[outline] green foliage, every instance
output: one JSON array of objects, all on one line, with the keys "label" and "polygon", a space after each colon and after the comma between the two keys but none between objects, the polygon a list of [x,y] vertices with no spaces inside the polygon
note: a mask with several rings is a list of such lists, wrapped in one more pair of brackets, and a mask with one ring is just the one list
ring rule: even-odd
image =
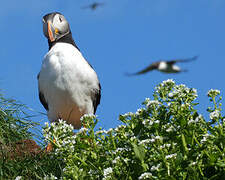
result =
[{"label": "green foliage", "polygon": [[[148,98],[144,101],[143,106],[134,113],[130,112],[119,116],[122,125],[108,130],[100,129],[96,131],[95,129],[98,119],[92,115],[86,115],[82,117],[82,123],[86,126],[75,133],[72,126],[67,124],[62,120],[56,123],[46,124],[43,131],[46,143],[52,143],[54,149],[49,153],[34,159],[33,159],[31,168],[26,167],[27,170],[34,170],[36,174],[31,174],[33,179],[53,179],[57,178],[64,179],[102,179],[106,180],[117,179],[201,179],[225,179],[225,167],[225,122],[221,112],[221,99],[219,90],[209,90],[208,96],[213,106],[208,108],[209,118],[205,118],[197,112],[196,105],[197,91],[184,85],[176,85],[173,80],[167,80],[158,85],[155,89],[152,101]],[[17,171],[17,175],[23,178],[30,177],[23,171],[21,173]]]},{"label": "green foliage", "polygon": [[35,134],[32,134],[29,130],[30,128],[35,126],[37,123],[30,121],[30,117],[27,113],[29,110],[25,105],[21,104],[14,100],[4,98],[1,93],[0,96],[0,144],[7,144],[13,142],[15,142],[26,138],[30,138]]},{"label": "green foliage", "polygon": [[167,80],[156,87],[153,101],[147,98],[144,103],[144,107],[140,109],[135,113],[128,113],[119,117],[123,124],[114,129],[93,131],[98,121],[95,116],[84,116],[82,120],[86,127],[81,129],[78,133],[73,134],[73,127],[60,120],[58,124],[47,125],[44,130],[44,134],[48,142],[52,142],[54,145],[53,155],[56,159],[63,160],[65,164],[62,175],[63,179],[208,179],[206,178],[217,179],[224,178],[225,159],[224,152],[225,139],[224,135],[225,131],[225,123],[221,114],[221,110],[220,97],[217,101],[217,96],[221,93],[217,90],[210,90],[208,96],[213,103],[213,107],[209,109],[211,119],[207,121],[195,110],[197,94],[195,89],[188,88],[184,85],[177,85],[171,80]]},{"label": "green foliage", "polygon": [[24,154],[21,150],[23,147],[23,140],[33,139],[34,136],[36,140],[40,137],[33,133],[37,132],[36,126],[39,124],[31,121],[32,116],[30,116],[31,110],[24,105],[14,100],[5,98],[0,93],[0,179],[13,179],[21,177],[23,179],[43,179],[43,177],[48,175],[53,169],[56,176],[60,176],[60,172],[56,174],[55,169],[60,169],[60,162],[54,159],[48,154],[46,154],[40,151],[39,154],[36,155],[29,153],[29,150],[23,149],[28,154]]}]

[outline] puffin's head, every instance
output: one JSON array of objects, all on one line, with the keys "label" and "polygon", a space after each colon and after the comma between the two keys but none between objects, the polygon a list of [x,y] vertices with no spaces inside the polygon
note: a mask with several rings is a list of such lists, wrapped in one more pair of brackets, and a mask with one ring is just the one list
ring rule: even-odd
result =
[{"label": "puffin's head", "polygon": [[43,18],[43,30],[44,34],[49,41],[53,42],[58,40],[64,36],[70,33],[70,29],[69,24],[63,15],[57,12],[53,12],[55,13],[50,13],[45,15]]}]

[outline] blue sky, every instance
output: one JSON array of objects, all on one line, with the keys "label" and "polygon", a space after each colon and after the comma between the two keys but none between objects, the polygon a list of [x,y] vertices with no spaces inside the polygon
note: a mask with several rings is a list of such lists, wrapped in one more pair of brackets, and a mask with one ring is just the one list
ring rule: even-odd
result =
[{"label": "blue sky", "polygon": [[[207,91],[212,88],[220,89],[223,96],[225,91],[225,19],[225,0],[144,0],[140,1],[132,0],[105,0],[105,5],[94,11],[80,8],[94,2],[90,0],[67,0],[63,1],[55,0],[41,1],[25,0],[9,0],[1,2],[0,13],[1,26],[0,31],[1,40],[0,57],[1,66],[0,77],[0,86],[6,97],[14,98],[30,107],[36,111],[46,112],[38,100],[37,81],[36,77],[40,69],[43,57],[48,50],[48,44],[42,32],[42,16],[49,12],[58,11],[65,15],[70,24],[73,36],[84,57],[90,62],[98,74],[102,87],[102,100],[97,112],[100,121],[98,126],[108,129],[121,123],[117,120],[119,115],[128,112],[136,112],[146,97],[152,98],[154,87],[164,80],[172,78],[179,84],[185,84],[198,90],[198,100],[201,105],[197,107],[204,115],[208,104]],[[199,59],[194,62],[179,64],[190,72],[173,75],[164,74],[155,71],[141,76],[130,77],[124,76],[124,72],[136,72],[154,61],[161,59],[186,58],[199,55]],[[47,116],[40,116],[33,119],[37,121],[47,122]]]}]

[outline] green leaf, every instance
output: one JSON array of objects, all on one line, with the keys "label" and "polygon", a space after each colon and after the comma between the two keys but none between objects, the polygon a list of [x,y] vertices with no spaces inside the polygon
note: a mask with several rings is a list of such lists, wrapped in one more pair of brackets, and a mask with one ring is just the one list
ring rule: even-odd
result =
[{"label": "green leaf", "polygon": [[133,148],[135,155],[140,161],[144,161],[145,155],[145,149],[142,145],[138,145],[134,143],[132,143]]}]

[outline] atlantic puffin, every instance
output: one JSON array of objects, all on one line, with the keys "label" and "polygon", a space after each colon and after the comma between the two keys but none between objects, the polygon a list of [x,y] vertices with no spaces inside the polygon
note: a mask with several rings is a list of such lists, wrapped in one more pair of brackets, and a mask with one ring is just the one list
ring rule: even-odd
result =
[{"label": "atlantic puffin", "polygon": [[60,12],[54,12],[45,15],[43,18],[43,31],[44,35],[48,40],[49,50],[44,57],[40,71],[38,75],[38,88],[40,101],[46,110],[47,111],[48,119],[52,122],[62,119],[73,126],[76,129],[82,128],[80,118],[85,114],[95,114],[97,107],[100,103],[101,95],[101,86],[97,74],[89,63],[85,60],[73,39],[69,24],[65,17]]},{"label": "atlantic puffin", "polygon": [[197,56],[195,56],[191,58],[182,59],[166,60],[162,60],[151,63],[151,64],[142,70],[135,73],[127,73],[125,74],[129,76],[134,75],[139,75],[144,74],[148,72],[153,70],[157,70],[164,73],[175,73],[184,72],[188,70],[183,70],[178,66],[174,64],[178,63],[187,62],[195,60],[199,57]]}]

